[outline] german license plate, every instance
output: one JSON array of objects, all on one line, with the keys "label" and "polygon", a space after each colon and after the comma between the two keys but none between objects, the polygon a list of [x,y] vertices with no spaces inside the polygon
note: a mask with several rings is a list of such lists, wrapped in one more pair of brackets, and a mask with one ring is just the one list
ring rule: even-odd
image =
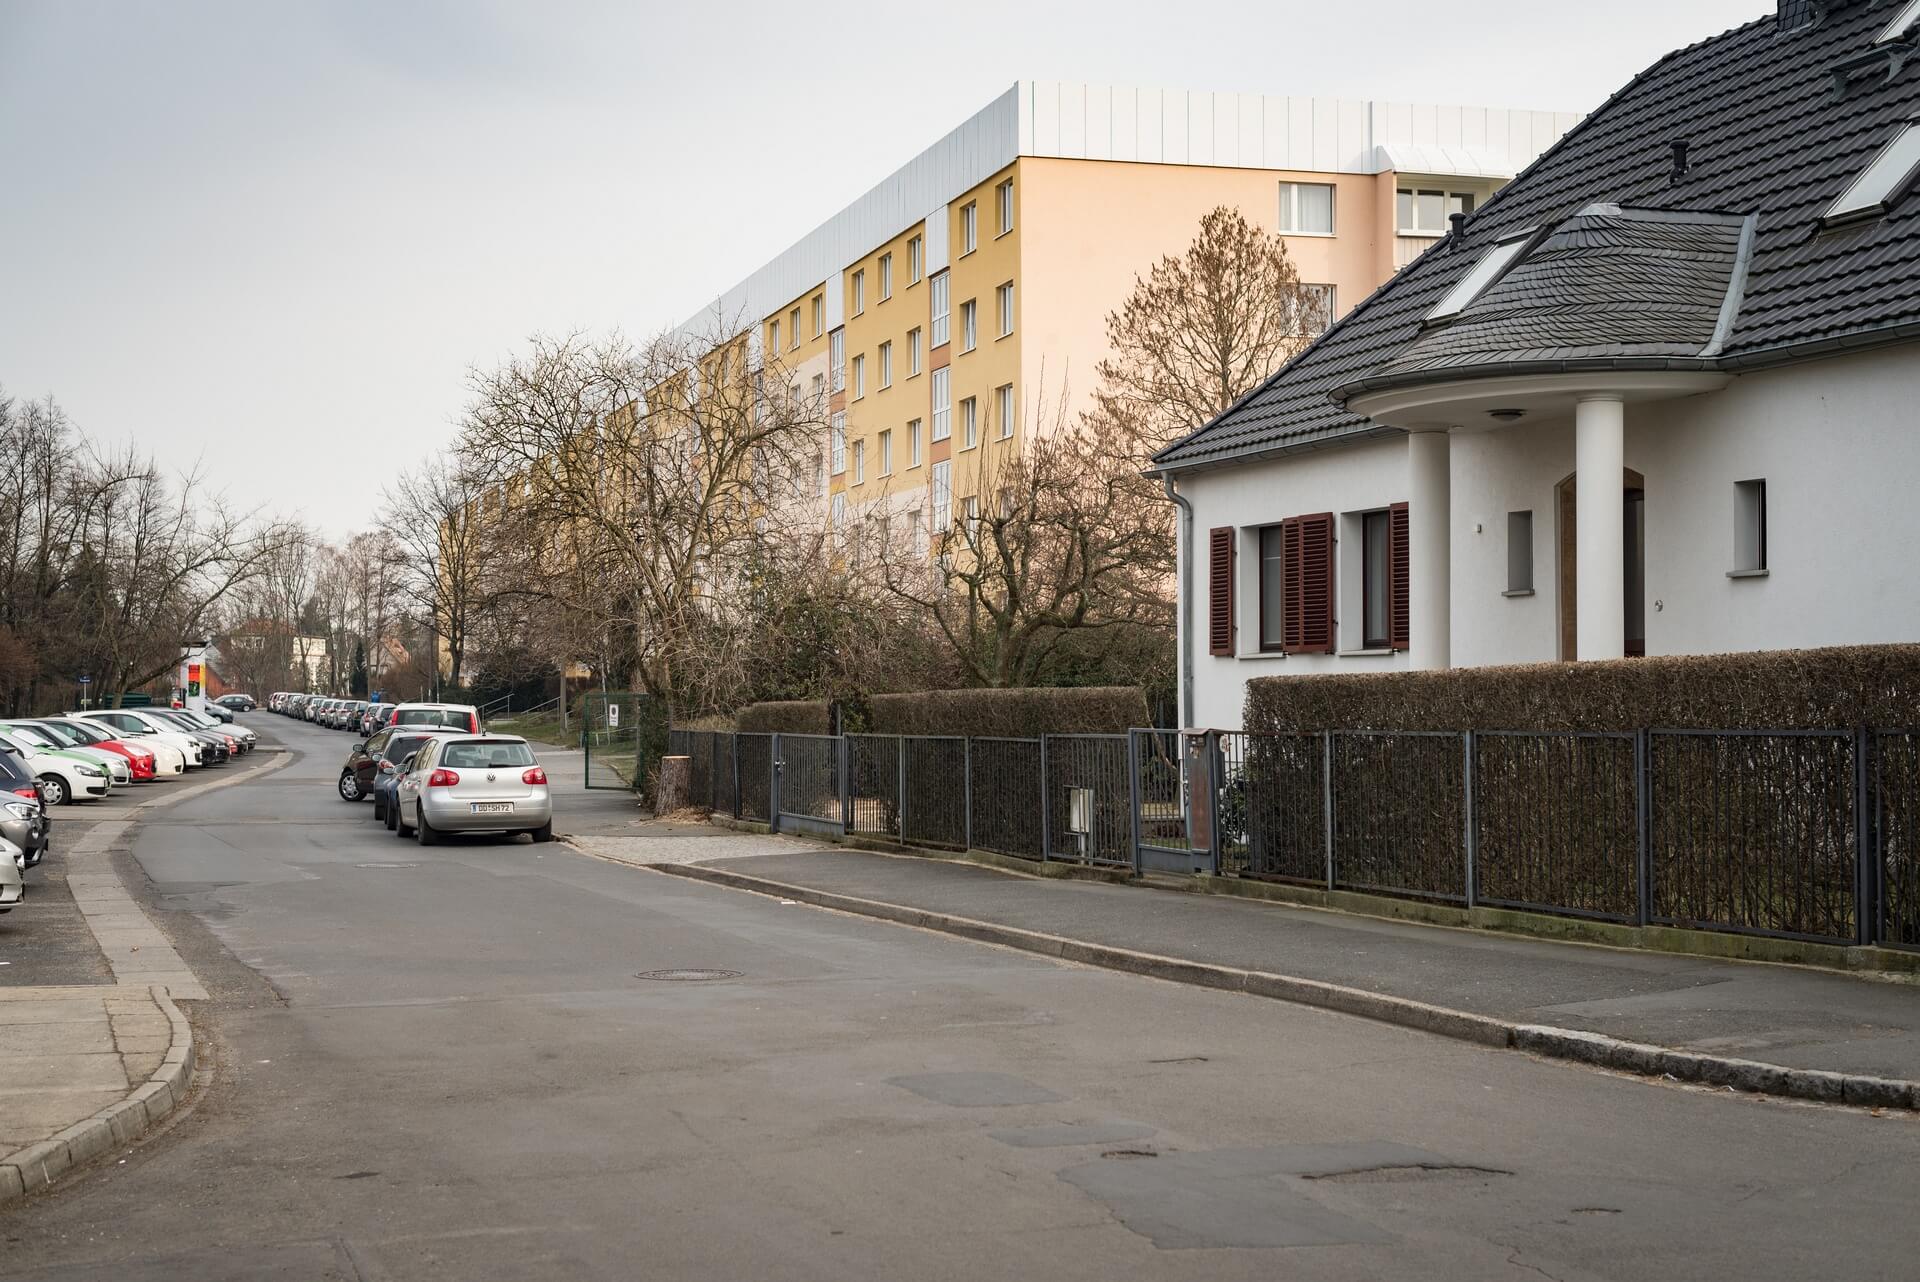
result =
[{"label": "german license plate", "polygon": [[478,814],[501,813],[511,813],[514,808],[513,802],[470,802],[471,813]]}]

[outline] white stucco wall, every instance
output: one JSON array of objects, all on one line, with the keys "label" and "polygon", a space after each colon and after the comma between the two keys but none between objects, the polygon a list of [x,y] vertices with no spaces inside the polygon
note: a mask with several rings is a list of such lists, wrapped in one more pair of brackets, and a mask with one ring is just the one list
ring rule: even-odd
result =
[{"label": "white stucco wall", "polygon": [[[1626,408],[1626,466],[1645,477],[1646,637],[1648,654],[1696,653],[1920,640],[1920,501],[1920,344],[1740,375],[1723,392]],[[1343,670],[1386,671],[1406,667],[1406,656],[1258,655],[1257,528],[1290,515],[1372,509],[1407,498],[1407,447],[1401,437],[1187,475],[1179,486],[1194,504],[1199,556],[1195,563],[1195,723],[1226,728],[1240,727],[1246,679]],[[1555,486],[1574,471],[1573,424],[1550,418],[1453,436],[1450,450],[1451,650],[1456,667],[1558,659],[1559,598]],[[1237,595],[1239,658],[1206,655],[1205,539],[1209,528],[1230,524],[1240,530]],[[1769,575],[1733,580],[1736,482],[1767,481]],[[1534,512],[1534,596],[1507,598],[1507,514],[1520,509]],[[1357,550],[1344,525],[1336,556],[1343,589],[1338,615],[1345,620]]]}]

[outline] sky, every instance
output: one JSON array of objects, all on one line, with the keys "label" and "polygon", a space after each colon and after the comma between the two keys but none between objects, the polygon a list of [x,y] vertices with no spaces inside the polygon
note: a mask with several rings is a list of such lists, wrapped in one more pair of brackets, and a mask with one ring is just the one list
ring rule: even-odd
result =
[{"label": "sky", "polygon": [[615,3],[610,0],[0,0],[0,388],[18,397],[55,396],[94,439],[139,442],[176,470],[199,469],[226,496],[345,536],[376,519],[383,485],[451,440],[470,370],[502,361],[535,333],[620,329],[637,338],[682,321],[1022,78],[1587,112],[1664,52],[1766,14],[1773,0],[1617,0],[1601,6],[1522,0],[1304,0],[897,3]]}]

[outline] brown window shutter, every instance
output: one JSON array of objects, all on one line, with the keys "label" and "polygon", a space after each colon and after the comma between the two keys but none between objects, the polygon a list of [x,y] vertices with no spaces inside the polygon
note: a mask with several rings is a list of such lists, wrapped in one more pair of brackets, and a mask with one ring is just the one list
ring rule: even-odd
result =
[{"label": "brown window shutter", "polygon": [[1389,522],[1390,542],[1389,556],[1390,566],[1390,645],[1395,649],[1404,651],[1410,649],[1410,589],[1409,510],[1407,502],[1391,505]]},{"label": "brown window shutter", "polygon": [[1331,653],[1334,649],[1335,630],[1334,607],[1334,519],[1331,512],[1290,518],[1285,523],[1287,609],[1284,630],[1287,651],[1300,653]]},{"label": "brown window shutter", "polygon": [[1209,531],[1209,654],[1217,656],[1231,656],[1234,652],[1234,575],[1235,527],[1215,527]]},{"label": "brown window shutter", "polygon": [[1294,517],[1282,521],[1283,592],[1282,648],[1287,653],[1299,652],[1303,647],[1302,573],[1304,565],[1301,549],[1300,518]]}]

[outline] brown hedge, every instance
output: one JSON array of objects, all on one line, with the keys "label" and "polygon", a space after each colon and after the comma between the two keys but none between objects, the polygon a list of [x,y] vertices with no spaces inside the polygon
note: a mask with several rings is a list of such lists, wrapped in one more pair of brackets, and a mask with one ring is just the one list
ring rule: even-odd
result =
[{"label": "brown hedge", "polygon": [[1694,656],[1671,656],[1588,663],[1555,663],[1384,674],[1348,674],[1258,678],[1247,683],[1245,728],[1266,733],[1336,729],[1481,730],[1781,729],[1920,728],[1920,644],[1895,644]]},{"label": "brown hedge", "polygon": [[1116,733],[1151,724],[1144,694],[1138,687],[1100,687],[944,690],[875,695],[870,697],[870,728],[876,734],[972,736],[987,737],[1034,737],[1041,734]]},{"label": "brown hedge", "polygon": [[823,701],[804,701],[797,700],[755,703],[741,708],[734,717],[734,729],[742,733],[828,734],[830,725],[829,705]]}]

